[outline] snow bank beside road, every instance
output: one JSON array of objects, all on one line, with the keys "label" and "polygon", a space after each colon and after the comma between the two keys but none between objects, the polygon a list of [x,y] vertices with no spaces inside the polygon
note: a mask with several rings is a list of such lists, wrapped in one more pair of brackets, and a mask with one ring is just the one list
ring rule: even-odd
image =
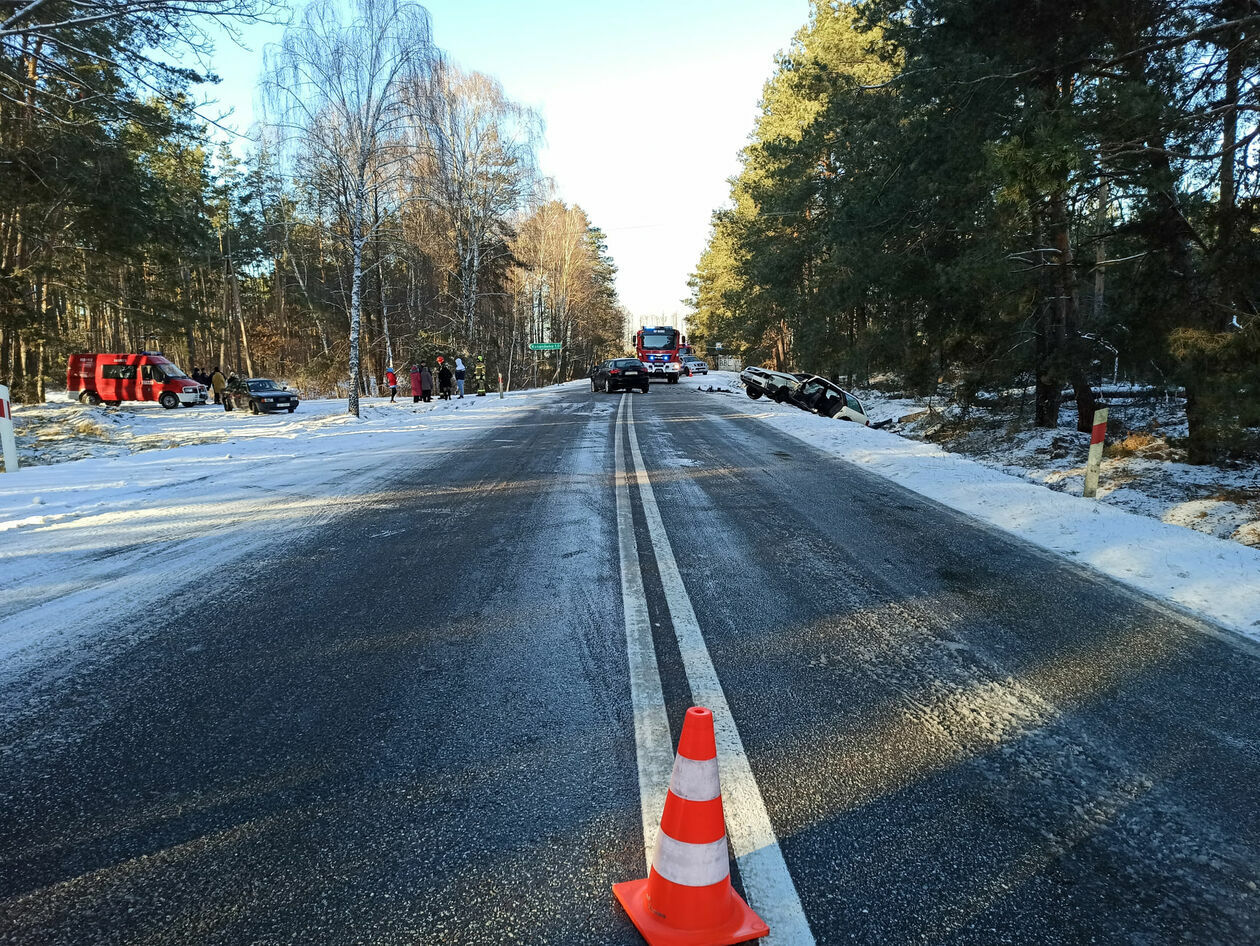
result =
[{"label": "snow bank beside road", "polygon": [[1095,569],[1148,594],[1173,603],[1260,641],[1260,551],[1093,501],[1054,491],[946,451],[934,445],[906,439],[885,431],[865,428],[805,413],[792,406],[746,399],[734,375],[718,374],[712,383],[738,390],[741,409],[784,432],[941,503]]},{"label": "snow bank beside road", "polygon": [[7,672],[18,671],[114,626],[143,632],[159,629],[164,601],[203,582],[214,585],[216,572],[240,557],[276,549],[317,522],[383,499],[378,490],[399,469],[429,467],[480,434],[516,423],[564,388],[425,404],[364,399],[359,419],[346,414],[344,400],[304,402],[296,414],[254,415],[208,407],[171,411],[145,403],[107,411],[74,405],[46,405],[30,409],[108,427],[112,435],[98,446],[99,455],[0,475],[0,661]]}]

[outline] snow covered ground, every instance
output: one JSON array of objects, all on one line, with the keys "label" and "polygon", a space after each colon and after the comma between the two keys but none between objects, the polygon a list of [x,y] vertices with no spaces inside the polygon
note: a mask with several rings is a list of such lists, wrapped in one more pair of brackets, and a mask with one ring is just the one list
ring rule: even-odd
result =
[{"label": "snow covered ground", "polygon": [[[1218,537],[1260,548],[1260,467],[1252,463],[1226,466],[1193,466],[1180,461],[1184,452],[1177,443],[1187,435],[1183,401],[1156,398],[1143,401],[1114,401],[1110,407],[1108,444],[1101,471],[1099,498],[1105,503]],[[858,391],[874,419],[893,418],[892,431],[913,439],[937,443],[952,453],[959,453],[1047,487],[1081,496],[1090,435],[1076,431],[1075,402],[1062,404],[1058,430],[1035,429],[1029,422],[1030,404],[1025,404],[1022,420],[1017,409],[976,408],[965,421],[956,406],[891,396],[875,391]]]},{"label": "snow covered ground", "polygon": [[[1197,484],[1233,476],[1233,472],[1141,458],[1105,464],[1098,501],[1080,498],[1084,467],[1066,454],[1036,469],[1031,464],[1055,438],[1075,446],[1078,438],[1087,448],[1089,436],[1071,428],[1032,434],[1014,447],[1008,440],[986,457],[970,458],[914,438],[906,423],[889,429],[870,429],[809,414],[794,407],[746,397],[735,373],[716,372],[690,382],[698,388],[721,387],[746,411],[781,430],[935,500],[1119,580],[1135,588],[1260,640],[1260,550],[1237,541],[1255,534],[1257,511],[1232,531],[1234,542],[1197,529],[1202,519],[1184,502],[1159,497],[1159,485],[1133,488],[1132,470],[1143,469],[1144,482],[1162,479],[1166,498],[1193,492]],[[868,397],[863,402],[873,420],[894,419],[925,410],[915,401]],[[1240,491],[1258,489],[1257,471],[1241,469],[1232,481]]]},{"label": "snow covered ground", "polygon": [[320,522],[390,498],[376,487],[404,463],[428,468],[489,429],[511,426],[560,389],[423,404],[365,399],[359,419],[346,414],[344,400],[306,401],[295,414],[255,415],[208,406],[168,411],[155,404],[129,404],[119,408],[90,408],[62,401],[15,410],[23,466],[16,475],[0,474],[0,666],[12,673],[43,663],[50,654],[68,653],[121,614],[132,613],[137,629],[151,627],[175,595],[194,593],[197,580],[246,556],[280,555],[286,542]]}]

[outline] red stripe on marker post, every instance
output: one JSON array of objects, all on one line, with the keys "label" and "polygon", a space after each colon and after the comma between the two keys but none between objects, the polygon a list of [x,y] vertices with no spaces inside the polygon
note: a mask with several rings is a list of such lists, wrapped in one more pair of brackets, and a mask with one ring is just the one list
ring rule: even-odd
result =
[{"label": "red stripe on marker post", "polygon": [[1083,495],[1088,498],[1096,497],[1108,417],[1108,408],[1102,408],[1095,411],[1085,477]]}]

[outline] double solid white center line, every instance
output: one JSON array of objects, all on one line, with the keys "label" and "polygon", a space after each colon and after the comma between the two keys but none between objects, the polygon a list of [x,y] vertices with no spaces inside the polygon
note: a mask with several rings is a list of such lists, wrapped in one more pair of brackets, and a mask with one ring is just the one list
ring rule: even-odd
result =
[{"label": "double solid white center line", "polygon": [[638,556],[623,439],[628,437],[636,482],[664,594],[694,703],[713,710],[728,838],[735,855],[749,903],[771,927],[767,943],[801,945],[814,942],[735,723],[706,646],[670,544],[643,459],[633,421],[632,395],[624,394],[616,416],[614,454],[620,566],[643,822],[645,852],[650,866],[673,761],[673,745],[667,719]]}]

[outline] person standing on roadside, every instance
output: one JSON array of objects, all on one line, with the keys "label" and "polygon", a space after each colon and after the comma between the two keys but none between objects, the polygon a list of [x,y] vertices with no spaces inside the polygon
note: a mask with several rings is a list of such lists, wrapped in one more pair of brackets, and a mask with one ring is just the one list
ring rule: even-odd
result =
[{"label": "person standing on roadside", "polygon": [[431,371],[427,364],[421,364],[421,384],[422,400],[430,403],[433,389],[433,380]]},{"label": "person standing on roadside", "polygon": [[458,392],[458,399],[464,398],[464,386],[466,374],[466,368],[461,358],[457,357],[455,361],[455,369],[454,373],[455,381]]},{"label": "person standing on roadside", "polygon": [[413,403],[419,402],[422,395],[422,374],[419,365],[413,365],[410,372],[410,389],[413,396]]},{"label": "person standing on roadside", "polygon": [[450,368],[445,362],[441,362],[438,373],[438,383],[440,398],[446,400],[450,400],[453,376]]},{"label": "person standing on roadside", "polygon": [[386,370],[386,381],[390,391],[390,403],[394,403],[397,391],[397,377],[392,367]]},{"label": "person standing on roadside", "polygon": [[479,354],[476,358],[476,365],[474,371],[474,377],[476,384],[476,392],[477,396],[485,396],[486,392],[486,369],[483,356]]},{"label": "person standing on roadside", "polygon": [[210,377],[210,385],[214,393],[214,404],[222,404],[222,398],[223,392],[226,387],[227,381],[219,366],[216,366]]}]

